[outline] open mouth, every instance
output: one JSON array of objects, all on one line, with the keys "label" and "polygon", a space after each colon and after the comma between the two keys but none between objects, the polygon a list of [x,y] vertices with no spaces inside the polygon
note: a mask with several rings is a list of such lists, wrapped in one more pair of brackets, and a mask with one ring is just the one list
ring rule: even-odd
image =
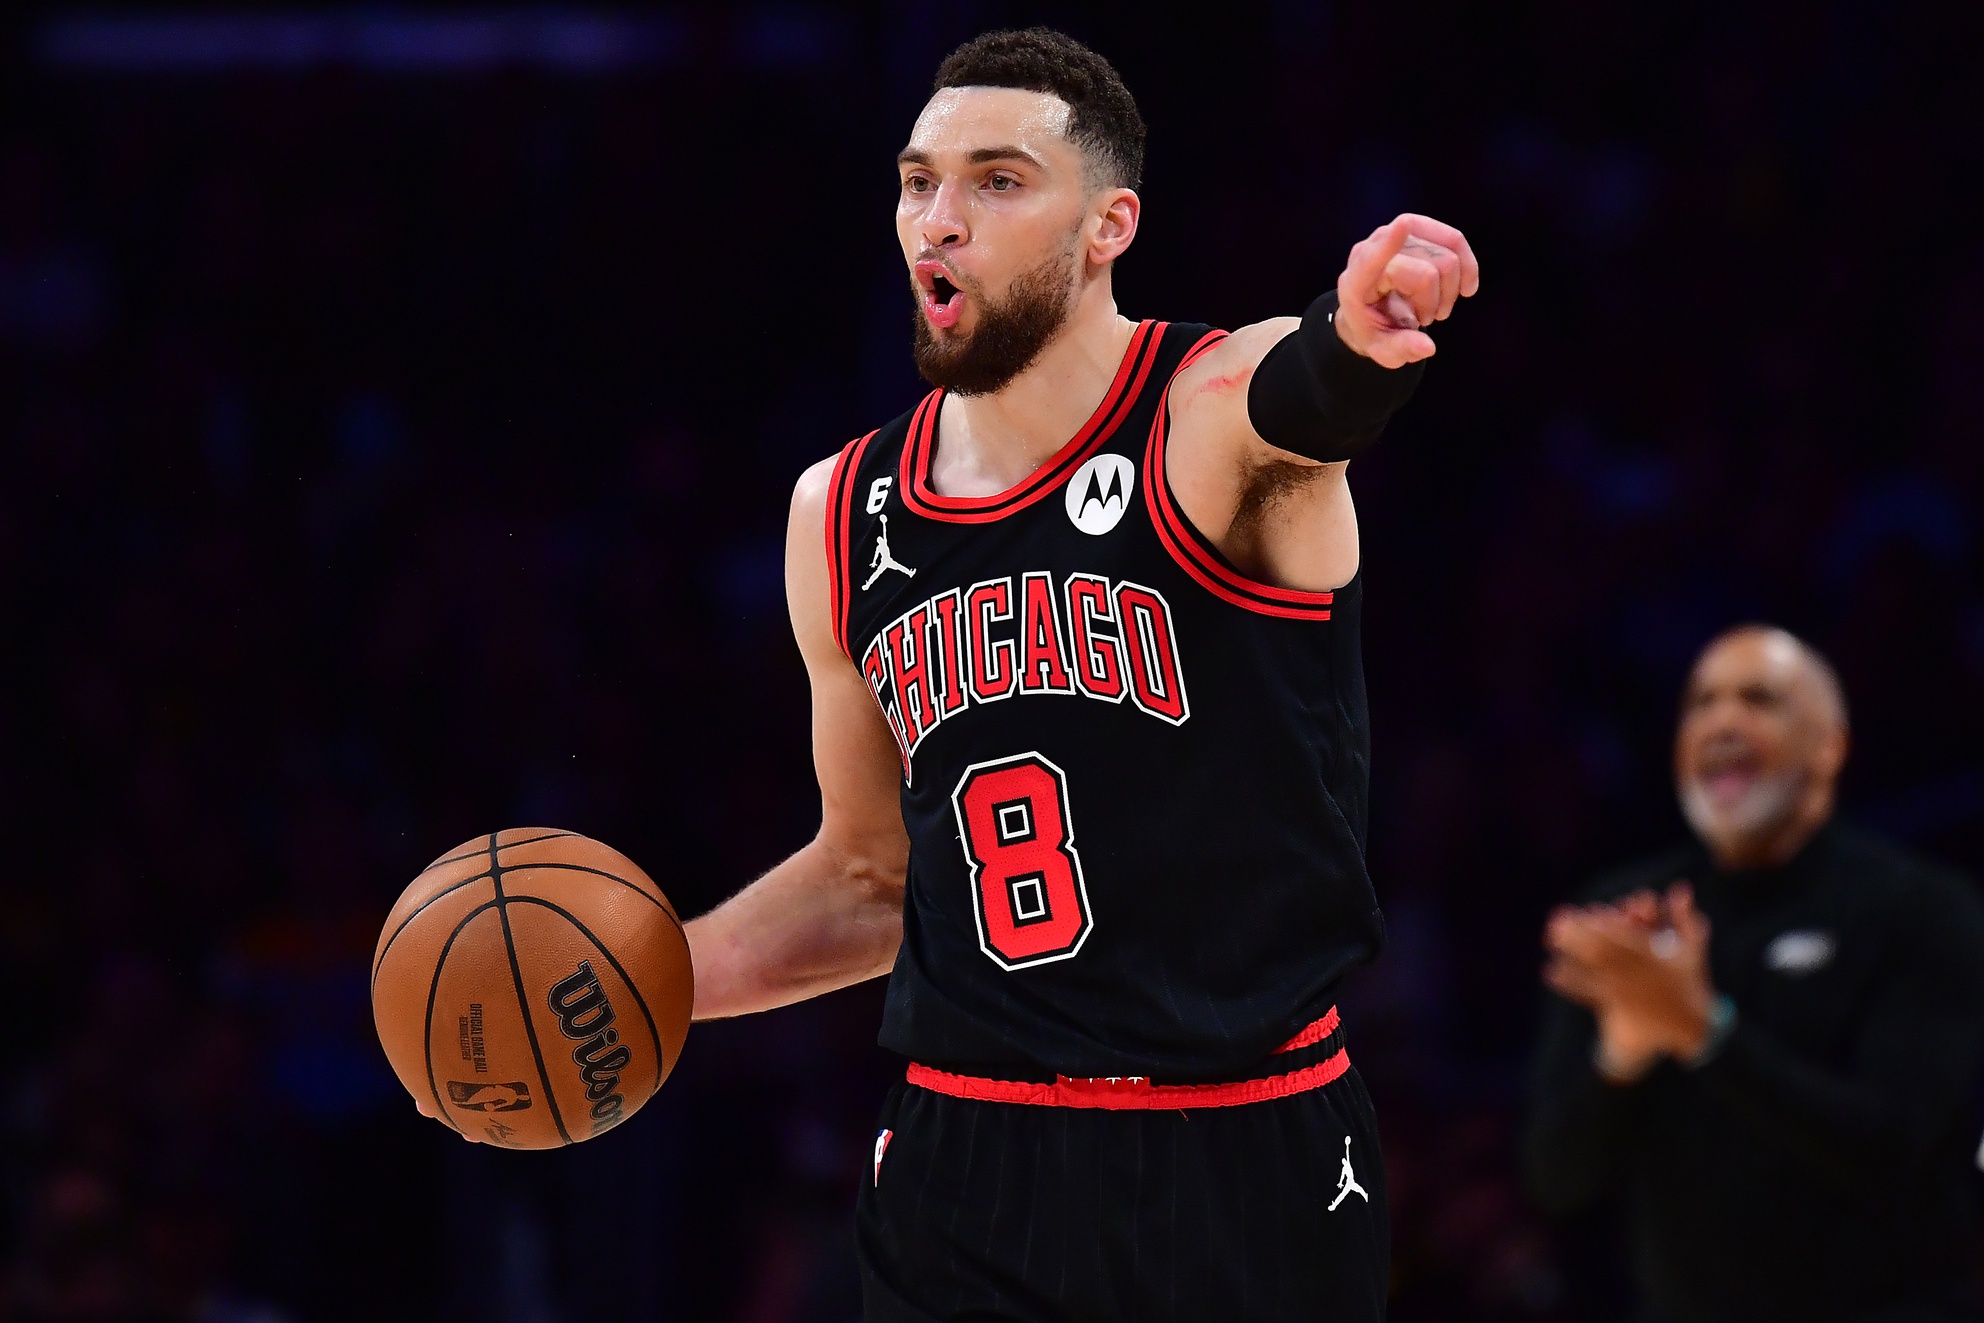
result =
[{"label": "open mouth", "polygon": [[941,264],[932,259],[917,263],[916,274],[922,297],[925,316],[932,327],[947,329],[957,324],[963,312],[963,291],[949,276]]},{"label": "open mouth", "polygon": [[1740,796],[1762,777],[1764,770],[1761,759],[1753,748],[1724,746],[1705,749],[1695,764],[1694,779],[1715,798],[1726,801]]}]

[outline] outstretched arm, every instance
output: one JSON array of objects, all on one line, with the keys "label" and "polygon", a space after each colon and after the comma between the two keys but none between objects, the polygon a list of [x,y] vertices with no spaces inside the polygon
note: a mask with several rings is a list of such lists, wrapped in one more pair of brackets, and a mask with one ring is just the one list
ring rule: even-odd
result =
[{"label": "outstretched arm", "polygon": [[1412,386],[1417,364],[1435,353],[1434,342],[1424,329],[1450,315],[1457,301],[1478,289],[1479,267],[1462,233],[1432,218],[1407,213],[1353,247],[1332,298],[1319,299],[1303,318],[1276,318],[1242,328],[1182,371],[1172,385],[1167,471],[1185,515],[1245,573],[1278,586],[1315,591],[1338,588],[1355,574],[1359,555],[1355,515],[1345,477],[1346,460],[1372,441]]},{"label": "outstretched arm", "polygon": [[864,680],[834,642],[823,532],[832,459],[809,468],[794,492],[787,538],[787,604],[812,687],[814,759],[822,797],[821,829],[809,844],[713,911],[687,925],[696,981],[694,1019],[723,1018],[791,1003],[890,972],[900,941],[908,846],[898,799],[901,766],[894,743]]}]

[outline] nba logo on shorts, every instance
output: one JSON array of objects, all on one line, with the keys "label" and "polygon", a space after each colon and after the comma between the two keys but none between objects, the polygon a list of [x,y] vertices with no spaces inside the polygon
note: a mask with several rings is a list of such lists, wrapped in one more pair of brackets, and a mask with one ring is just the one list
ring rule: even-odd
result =
[{"label": "nba logo on shorts", "polygon": [[885,1152],[893,1136],[893,1129],[884,1128],[879,1132],[874,1146],[873,1165],[874,1176],[873,1181],[875,1186],[879,1187],[879,1173]]}]

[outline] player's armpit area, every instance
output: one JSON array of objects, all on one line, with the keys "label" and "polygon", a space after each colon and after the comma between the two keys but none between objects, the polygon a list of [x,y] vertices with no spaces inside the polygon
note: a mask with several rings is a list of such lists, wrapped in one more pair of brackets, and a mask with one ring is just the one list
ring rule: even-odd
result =
[{"label": "player's armpit area", "polygon": [[814,840],[712,912],[686,925],[696,972],[695,1019],[722,1018],[787,1004],[888,973],[901,940],[901,913],[908,849],[898,798],[901,767],[895,744],[865,682],[834,640],[824,537],[826,498],[833,460],[809,468],[795,489],[787,545],[787,602],[812,689],[814,760],[823,803],[820,829]]},{"label": "player's armpit area", "polygon": [[1298,325],[1295,318],[1279,318],[1240,329],[1181,370],[1171,386],[1163,471],[1186,518],[1244,575],[1277,587],[1316,592],[1336,590],[1356,575],[1360,555],[1355,512],[1342,463],[1325,464],[1268,446],[1252,429],[1246,401],[1252,374],[1264,355]]}]

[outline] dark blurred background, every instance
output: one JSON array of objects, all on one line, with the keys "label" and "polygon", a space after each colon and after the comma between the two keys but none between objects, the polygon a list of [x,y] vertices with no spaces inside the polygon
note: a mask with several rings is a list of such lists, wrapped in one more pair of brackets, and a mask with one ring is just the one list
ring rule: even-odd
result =
[{"label": "dark blurred background", "polygon": [[8,844],[0,927],[0,1319],[217,1322],[626,1319],[852,1323],[848,1215],[892,1062],[873,1046],[878,988],[697,1031],[670,1086],[630,1124],[579,1150],[531,1155],[472,1148],[415,1112],[375,1046],[366,965],[387,905],[431,856],[497,825],[560,824],[616,843],[699,912],[806,840],[816,822],[802,670],[783,617],[779,558],[787,494],[801,468],[915,400],[890,164],[943,53],[982,28],[1046,20],[1094,43],[1121,66],[1151,125],[1145,232],[1118,274],[1126,313],[1233,325],[1302,308],[1371,227],[1410,207],[1463,225],[1486,266],[1481,296],[1458,310],[1419,398],[1355,475],[1368,556],[1368,656],[1375,734],[1373,860],[1392,947],[1345,991],[1346,1017],[1382,1113],[1396,1203],[1396,1319],[1609,1319],[1623,1307],[1618,1253],[1603,1219],[1553,1226],[1524,1206],[1510,1151],[1535,1009],[1540,919],[1592,870],[1679,834],[1666,763],[1675,692],[1694,650],[1721,625],[1761,616],[1806,633],[1839,662],[1857,712],[1846,813],[1973,872],[1984,869],[1983,272],[1972,181],[1984,163],[1984,7],[1857,0],[1234,3],[1217,7],[956,3],[685,5],[667,9],[7,9],[0,28],[0,832]]}]

